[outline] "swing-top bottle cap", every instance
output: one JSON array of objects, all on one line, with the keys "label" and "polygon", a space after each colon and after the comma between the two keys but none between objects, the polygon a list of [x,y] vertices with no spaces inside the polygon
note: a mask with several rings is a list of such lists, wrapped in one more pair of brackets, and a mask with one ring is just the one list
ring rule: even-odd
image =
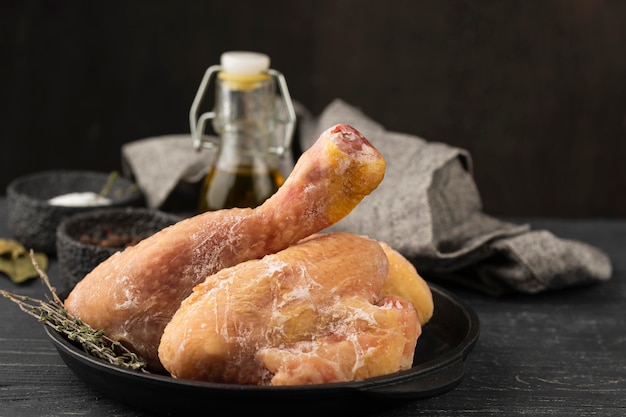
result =
[{"label": "swing-top bottle cap", "polygon": [[269,69],[270,63],[270,57],[264,54],[255,52],[239,51],[230,51],[222,54],[221,57],[221,65],[224,72],[234,75],[253,75],[265,72]]}]

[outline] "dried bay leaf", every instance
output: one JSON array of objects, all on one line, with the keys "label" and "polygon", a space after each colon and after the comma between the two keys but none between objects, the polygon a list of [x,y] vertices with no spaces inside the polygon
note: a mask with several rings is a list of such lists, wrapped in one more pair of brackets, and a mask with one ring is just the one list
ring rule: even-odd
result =
[{"label": "dried bay leaf", "polygon": [[[16,284],[22,283],[29,279],[38,277],[39,275],[32,262],[24,246],[15,240],[0,238],[0,272],[5,274]],[[44,270],[48,268],[48,259],[46,254],[42,253],[35,253],[34,256],[39,266]]]}]

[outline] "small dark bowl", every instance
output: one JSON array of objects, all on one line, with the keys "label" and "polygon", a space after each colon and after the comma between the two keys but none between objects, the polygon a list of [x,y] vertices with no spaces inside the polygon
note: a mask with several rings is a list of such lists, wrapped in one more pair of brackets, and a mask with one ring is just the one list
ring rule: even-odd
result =
[{"label": "small dark bowl", "polygon": [[145,206],[144,196],[136,185],[127,179],[120,177],[115,181],[108,197],[113,201],[105,206],[62,206],[49,204],[48,200],[56,196],[76,192],[100,192],[109,179],[109,173],[89,171],[69,171],[62,170],[38,172],[14,179],[7,187],[8,226],[14,238],[24,245],[28,249],[32,249],[54,255],[56,248],[56,230],[61,221],[68,216],[78,213],[98,209],[105,209],[129,206]]},{"label": "small dark bowl", "polygon": [[[105,246],[105,239],[109,245],[117,237],[131,237],[136,238],[134,242],[152,235],[162,229],[179,221],[181,217],[153,209],[128,207],[124,208],[97,210],[76,214],[64,219],[57,228],[56,249],[61,279],[70,287],[74,285],[100,263],[115,253],[125,248],[124,244],[126,239],[119,239],[120,246]],[[84,235],[97,241],[89,243],[80,242]]]}]

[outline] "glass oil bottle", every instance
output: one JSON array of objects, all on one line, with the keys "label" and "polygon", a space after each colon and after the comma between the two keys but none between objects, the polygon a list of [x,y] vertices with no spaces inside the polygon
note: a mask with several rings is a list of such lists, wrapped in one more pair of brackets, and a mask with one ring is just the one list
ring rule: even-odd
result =
[{"label": "glass oil bottle", "polygon": [[[269,59],[267,55],[253,52],[233,51],[222,54],[219,66],[212,66],[206,72],[190,110],[190,126],[195,149],[207,148],[217,150],[217,157],[203,183],[198,206],[199,212],[236,207],[256,207],[276,192],[285,180],[279,166],[282,159],[289,152],[295,125],[296,117],[284,77],[278,72],[269,68]],[[214,110],[198,116],[200,105],[213,76],[215,76],[215,97]],[[287,120],[281,120],[277,106],[277,88],[282,97],[282,104]],[[209,119],[217,136],[212,139],[203,133]],[[280,131],[285,134],[283,138],[277,137]]]}]

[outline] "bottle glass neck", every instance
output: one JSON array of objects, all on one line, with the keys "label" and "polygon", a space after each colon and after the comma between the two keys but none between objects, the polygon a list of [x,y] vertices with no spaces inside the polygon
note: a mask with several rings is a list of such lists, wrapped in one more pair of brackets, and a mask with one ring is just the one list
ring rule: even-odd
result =
[{"label": "bottle glass neck", "polygon": [[245,84],[245,88],[238,88],[239,84],[218,78],[216,85],[215,116],[213,123],[215,131],[220,137],[233,136],[259,138],[273,135],[276,127],[275,112],[275,82],[270,78],[252,83]]},{"label": "bottle glass neck", "polygon": [[217,163],[218,169],[231,169],[244,166],[253,167],[253,171],[263,171],[277,166],[276,158],[268,152],[271,146],[276,146],[277,139],[275,133],[276,126],[275,105],[276,96],[274,79],[268,78],[244,84],[243,86],[230,80],[217,78],[216,86],[215,117],[213,121],[214,128],[221,140]]}]

